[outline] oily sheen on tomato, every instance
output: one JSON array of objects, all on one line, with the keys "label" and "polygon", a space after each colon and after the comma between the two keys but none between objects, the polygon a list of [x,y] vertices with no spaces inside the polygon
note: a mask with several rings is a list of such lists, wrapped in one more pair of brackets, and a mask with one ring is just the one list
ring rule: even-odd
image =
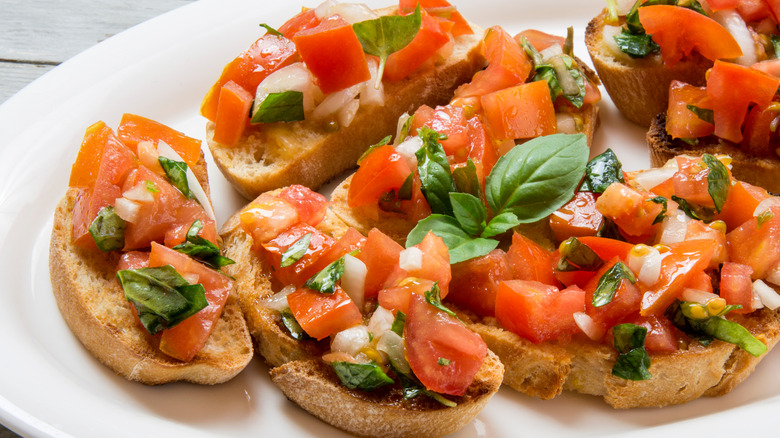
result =
[{"label": "oily sheen on tomato", "polygon": [[201,152],[201,141],[187,136],[182,133],[156,121],[137,115],[126,113],[122,117],[120,124],[117,129],[117,135],[121,141],[137,154],[137,144],[142,141],[148,141],[155,143],[162,141],[172,148],[185,162],[188,166],[193,167],[198,162]]},{"label": "oily sheen on tomato", "polygon": [[766,278],[769,272],[780,260],[780,209],[768,210],[759,226],[759,219],[754,217],[727,234],[727,247],[730,261],[747,265],[753,269],[752,279]]},{"label": "oily sheen on tomato", "polygon": [[376,203],[383,194],[400,188],[408,177],[412,173],[404,158],[389,144],[375,149],[359,163],[360,167],[352,177],[348,191],[348,204],[350,208],[368,204]]},{"label": "oily sheen on tomato", "polygon": [[555,111],[546,81],[536,81],[499,90],[482,96],[480,100],[484,113],[486,126],[496,139],[502,140],[513,139],[524,139],[553,134],[557,132],[557,124],[555,116]]},{"label": "oily sheen on tomato", "polygon": [[421,21],[421,25],[417,33],[410,43],[403,48],[391,54],[387,59],[384,72],[384,78],[391,81],[400,81],[412,73],[450,41],[450,36],[442,27],[438,19],[432,16],[424,10],[422,10]]},{"label": "oily sheen on tomato", "polygon": [[512,238],[512,243],[507,252],[507,260],[511,268],[514,279],[536,281],[550,285],[557,285],[557,281],[553,273],[553,262],[552,253],[535,242],[519,233],[515,232]]},{"label": "oily sheen on tomato", "polygon": [[317,226],[325,217],[327,210],[327,199],[323,195],[313,191],[307,187],[300,185],[292,185],[283,189],[279,194],[279,198],[284,200],[294,206],[297,211],[299,221],[304,222],[312,226]]},{"label": "oily sheen on tomato", "polygon": [[410,365],[415,375],[426,388],[439,393],[458,396],[465,394],[487,355],[487,347],[482,339],[453,317],[426,302],[423,296],[412,294],[404,330],[404,336]]},{"label": "oily sheen on tomato", "polygon": [[590,280],[585,288],[586,297],[585,301],[586,309],[586,313],[598,324],[607,329],[622,322],[638,313],[642,296],[637,286],[627,279],[624,278],[620,280],[611,300],[607,304],[597,307],[593,305],[594,294],[597,289],[599,282],[607,271],[609,271],[620,259],[615,257],[603,265]]},{"label": "oily sheen on tomato", "polygon": [[362,315],[356,305],[340,287],[336,286],[335,293],[327,294],[309,289],[299,289],[288,295],[288,302],[291,310],[296,320],[308,335],[319,340],[346,329],[362,323]]},{"label": "oily sheen on tomato", "polygon": [[697,87],[675,80],[670,84],[669,95],[669,102],[667,110],[666,129],[667,133],[673,137],[678,138],[692,139],[709,135],[714,132],[714,126],[713,124],[703,120],[687,107],[690,105],[703,109],[712,109],[712,105],[704,87]]},{"label": "oily sheen on tomato", "polygon": [[[318,272],[315,264],[322,255],[335,244],[335,239],[307,224],[300,223],[280,233],[280,234],[271,240],[263,244],[267,260],[274,270],[274,276],[284,284],[293,284],[300,287],[312,276]],[[306,234],[310,236],[309,245],[300,257],[288,266],[281,267],[282,256],[292,245],[304,238]]]}]

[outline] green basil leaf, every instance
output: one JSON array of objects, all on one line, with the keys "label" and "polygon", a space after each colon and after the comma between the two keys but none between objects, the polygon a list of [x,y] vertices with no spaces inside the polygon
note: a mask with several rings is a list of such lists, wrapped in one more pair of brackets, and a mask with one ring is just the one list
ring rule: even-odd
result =
[{"label": "green basil leaf", "polygon": [[189,199],[194,199],[194,194],[190,191],[187,177],[187,171],[188,167],[186,163],[169,159],[165,157],[161,156],[158,159],[170,183]]},{"label": "green basil leaf", "polygon": [[420,178],[422,191],[433,213],[453,215],[452,207],[448,193],[456,191],[446,154],[439,141],[442,136],[424,125],[419,131],[419,136],[423,141],[423,145],[415,154],[418,161],[418,174]]},{"label": "green basil leaf", "polygon": [[668,203],[666,197],[658,196],[650,199],[648,201],[663,205],[662,211],[657,215],[652,224],[661,223],[668,209]]},{"label": "green basil leaf", "polygon": [[637,281],[632,271],[622,262],[618,262],[604,273],[598,282],[597,287],[593,294],[592,303],[593,307],[600,307],[606,305],[611,301],[620,285],[621,281],[625,279],[633,283]]},{"label": "green basil leaf", "polygon": [[487,215],[486,208],[480,199],[470,194],[455,192],[449,193],[450,200],[453,210],[454,216],[464,231],[471,235],[479,235],[485,227],[485,222]]},{"label": "green basil leaf", "polygon": [[287,267],[292,265],[305,255],[309,248],[312,234],[311,233],[307,233],[295,242],[282,254],[280,262],[280,267]]},{"label": "green basil leaf", "polygon": [[519,225],[520,221],[514,213],[510,212],[504,212],[492,218],[481,234],[481,237],[486,238],[490,238],[502,234]]},{"label": "green basil leaf", "polygon": [[569,56],[573,56],[574,32],[573,26],[569,26],[567,29],[567,36],[563,46],[563,53]]},{"label": "green basil leaf", "polygon": [[482,193],[481,184],[477,175],[476,167],[471,158],[468,158],[466,166],[456,168],[452,173],[455,186],[458,192],[470,194],[478,198],[482,198]]},{"label": "green basil leaf", "polygon": [[403,334],[405,325],[406,317],[405,313],[400,310],[397,310],[394,320],[391,327],[391,330],[403,338]]},{"label": "green basil leaf", "polygon": [[425,293],[426,302],[447,314],[453,317],[457,318],[457,316],[454,312],[443,305],[441,296],[441,292],[437,282],[435,282],[431,289]]},{"label": "green basil leaf", "polygon": [[585,177],[580,187],[580,191],[603,193],[613,182],[625,183],[622,168],[622,164],[611,149],[607,149],[606,151],[590,160],[585,167]]},{"label": "green basil leaf", "polygon": [[623,29],[622,33],[614,36],[614,40],[618,48],[623,52],[633,58],[642,58],[661,50],[659,45],[652,40],[651,36],[644,33],[638,34],[634,34],[624,29]]},{"label": "green basil leaf", "polygon": [[730,185],[730,180],[727,167],[719,160],[714,156],[710,154],[703,154],[702,159],[709,169],[709,174],[707,175],[708,185],[708,192],[714,203],[716,212],[720,213],[727,197]]},{"label": "green basil leaf", "polygon": [[414,119],[414,114],[408,115],[401,128],[399,136],[396,140],[399,143],[405,140],[410,134],[410,133]]},{"label": "green basil leaf", "polygon": [[704,207],[690,203],[684,199],[680,198],[675,195],[672,195],[671,199],[678,203],[679,208],[683,210],[688,216],[694,219],[709,223],[713,220],[715,213],[714,209]]},{"label": "green basil leaf", "polygon": [[260,23],[259,26],[263,28],[267,31],[268,34],[276,36],[283,36],[283,34],[269,25],[265,23]]},{"label": "green basil leaf", "polygon": [[561,54],[550,61],[556,74],[558,84],[560,87],[560,78],[566,75],[570,76],[573,81],[577,85],[576,89],[568,92],[561,88],[561,92],[566,99],[576,107],[579,108],[583,105],[586,92],[585,83],[585,79],[575,62],[573,58],[565,54]]},{"label": "green basil leaf", "polygon": [[424,387],[414,375],[399,372],[391,363],[391,366],[398,377],[403,389],[404,399],[411,399],[420,395],[425,395],[447,407],[454,407],[458,404],[435,392],[429,390]]},{"label": "green basil leaf", "polygon": [[98,248],[102,251],[107,252],[117,250],[121,250],[124,246],[124,234],[126,223],[123,219],[116,214],[114,207],[108,206],[100,209],[96,217],[89,226],[88,230]]},{"label": "green basil leaf", "polygon": [[557,270],[565,272],[582,270],[587,271],[596,271],[604,264],[604,260],[595,253],[590,247],[583,243],[575,237],[570,237],[560,244],[560,259],[556,267]]},{"label": "green basil leaf", "polygon": [[500,158],[487,178],[485,192],[488,204],[494,213],[498,214],[508,211],[514,213],[521,223],[535,222],[547,216],[571,200],[584,172],[589,152],[586,137],[582,134],[571,135],[556,134],[548,136],[536,138],[514,148]]},{"label": "green basil leaf", "polygon": [[327,294],[333,294],[335,291],[337,281],[341,278],[344,272],[345,261],[343,256],[339,258],[339,259],[329,264],[319,272],[307,280],[304,287]]},{"label": "green basil leaf", "polygon": [[283,324],[288,331],[291,337],[296,340],[305,340],[312,339],[303,329],[295,318],[290,309],[285,309],[280,315]]},{"label": "green basil leaf", "polygon": [[774,52],[774,58],[780,58],[780,36],[776,35],[771,35],[770,37]]},{"label": "green basil leaf", "polygon": [[215,244],[199,235],[204,225],[201,220],[195,220],[188,230],[185,242],[175,246],[172,249],[176,250],[202,262],[218,271],[221,267],[236,263],[228,257],[222,256],[220,250]]},{"label": "green basil leaf", "polygon": [[420,243],[425,236],[430,231],[442,238],[445,244],[449,248],[450,262],[452,264],[467,260],[472,258],[484,256],[497,247],[499,242],[497,240],[481,238],[474,238],[463,230],[458,222],[454,217],[437,214],[433,214],[418,222],[414,229],[407,235],[406,248]]},{"label": "green basil leaf", "polygon": [[451,361],[450,360],[443,357],[439,357],[437,361],[437,364],[441,366],[446,366],[450,365]]},{"label": "green basil leaf", "polygon": [[701,108],[687,103],[686,108],[695,114],[699,119],[708,123],[713,124],[714,122],[714,111],[711,109]]},{"label": "green basil leaf", "polygon": [[345,386],[350,389],[358,389],[368,391],[395,383],[376,363],[366,364],[361,364],[346,362],[332,362],[331,364],[338,377]]},{"label": "green basil leaf", "polygon": [[647,380],[653,377],[648,370],[651,364],[649,356],[644,346],[647,332],[647,328],[631,324],[620,324],[613,327],[613,336],[615,348],[620,353],[612,369],[612,374],[618,377],[629,380]]},{"label": "green basil leaf", "polygon": [[303,99],[303,92],[290,90],[292,91],[288,91],[268,94],[259,105],[255,101],[255,108],[251,119],[251,123],[261,123],[288,122],[304,120]]},{"label": "green basil leaf", "polygon": [[408,177],[404,181],[403,185],[398,189],[397,196],[397,200],[411,200],[413,193],[413,185],[414,177],[413,179],[414,174],[410,173]]},{"label": "green basil leaf", "polygon": [[149,333],[154,334],[164,329],[170,328],[198,312],[208,305],[205,295],[205,290],[201,284],[190,285],[171,265],[152,268],[143,268],[135,270],[120,270],[116,274],[123,288],[126,299],[132,303],[138,312],[139,318]]},{"label": "green basil leaf", "polygon": [[766,210],[758,215],[756,218],[757,218],[757,228],[759,228],[765,223],[772,219],[774,217],[774,213],[770,210]]},{"label": "green basil leaf", "polygon": [[365,53],[376,56],[380,58],[376,87],[378,87],[384,72],[385,64],[389,55],[407,46],[414,38],[420,29],[422,20],[421,10],[419,4],[413,14],[405,16],[397,15],[386,15],[373,20],[367,20],[353,24],[353,29],[362,46]]},{"label": "green basil leaf", "polygon": [[392,135],[388,135],[377,143],[373,145],[369,146],[369,147],[360,157],[357,162],[358,165],[376,149],[382,146],[388,145],[392,138]]},{"label": "green basil leaf", "polygon": [[752,335],[749,331],[739,324],[721,317],[728,311],[736,308],[733,306],[717,315],[702,319],[691,318],[686,310],[688,306],[695,305],[695,303],[681,302],[677,301],[674,306],[667,309],[666,314],[676,327],[680,328],[684,332],[698,338],[713,338],[736,345],[750,354],[757,357],[765,353],[768,349],[766,345]]}]

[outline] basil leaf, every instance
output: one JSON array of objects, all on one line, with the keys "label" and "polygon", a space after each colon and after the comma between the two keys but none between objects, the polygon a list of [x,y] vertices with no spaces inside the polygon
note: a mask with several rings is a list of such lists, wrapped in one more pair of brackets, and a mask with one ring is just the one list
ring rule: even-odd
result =
[{"label": "basil leaf", "polygon": [[203,227],[202,220],[195,220],[188,230],[185,242],[171,248],[187,255],[193,258],[201,261],[205,264],[218,270],[222,267],[228,265],[236,263],[229,258],[221,255],[221,251],[215,244],[199,235]]},{"label": "basil leaf", "polygon": [[[414,121],[414,114],[408,115],[401,128],[399,136],[396,141],[399,143],[405,140],[410,134],[411,129]],[[407,113],[404,114],[407,115]]]},{"label": "basil leaf", "polygon": [[494,213],[500,214],[505,211],[513,212],[521,223],[534,222],[547,216],[571,200],[584,172],[589,152],[586,137],[582,134],[571,135],[555,134],[549,136],[536,138],[514,148],[500,158],[487,178],[485,192],[488,204]]},{"label": "basil leaf", "polygon": [[613,337],[615,347],[619,354],[612,370],[612,374],[618,377],[629,380],[647,380],[653,377],[648,370],[651,364],[649,356],[644,346],[647,332],[647,328],[631,324],[620,324],[613,327]]},{"label": "basil leaf", "polygon": [[720,213],[727,197],[730,185],[730,180],[727,167],[719,160],[711,154],[703,154],[702,159],[709,169],[709,174],[707,175],[708,185],[708,192],[714,203],[716,212]]},{"label": "basil leaf", "polygon": [[687,103],[686,108],[692,112],[701,120],[714,125],[714,111],[711,109],[701,108]]},{"label": "basil leaf", "polygon": [[407,236],[406,248],[420,243],[425,236],[429,231],[433,231],[437,236],[441,237],[449,249],[450,261],[451,264],[477,257],[482,257],[497,247],[499,242],[496,240],[481,238],[474,238],[463,230],[457,220],[454,217],[437,214],[433,214],[418,222],[418,223]]},{"label": "basil leaf", "polygon": [[625,183],[622,168],[622,164],[611,149],[607,149],[606,151],[590,160],[585,167],[585,177],[580,187],[580,191],[602,193],[614,182]]},{"label": "basil leaf", "polygon": [[419,3],[413,14],[405,16],[395,15],[382,16],[376,19],[363,21],[353,24],[353,29],[362,46],[365,53],[380,57],[380,62],[375,87],[379,87],[383,74],[387,58],[393,53],[407,46],[417,34],[421,26],[422,18]]},{"label": "basil leaf", "polygon": [[186,163],[169,159],[165,157],[161,156],[158,159],[170,183],[189,199],[193,199],[195,195],[190,191],[187,177],[187,171],[188,167]]},{"label": "basil leaf", "polygon": [[398,190],[397,195],[397,200],[408,200],[412,199],[413,191],[414,174],[410,173],[408,177],[404,181],[404,182]]},{"label": "basil leaf", "polygon": [[780,36],[776,35],[771,35],[770,37],[774,52],[774,58],[780,58]]},{"label": "basil leaf", "polygon": [[437,282],[436,281],[430,291],[425,292],[425,296],[426,302],[449,315],[453,317],[457,318],[457,316],[454,312],[443,305],[441,297],[441,292]]},{"label": "basil leaf", "polygon": [[133,270],[120,270],[116,274],[123,288],[126,299],[132,303],[138,312],[139,318],[146,329],[151,334],[155,334],[164,329],[172,327],[203,309],[208,305],[205,295],[205,289],[201,284],[190,285],[170,264],[166,266]]},{"label": "basil leaf", "polygon": [[668,209],[668,203],[666,198],[662,196],[658,196],[648,200],[648,201],[663,205],[662,211],[657,215],[652,224],[654,225],[662,222],[665,215]]},{"label": "basil leaf", "polygon": [[303,99],[303,92],[290,90],[285,92],[269,93],[262,101],[259,105],[255,102],[256,108],[251,119],[251,123],[261,123],[288,122],[304,120]]},{"label": "basil leaf", "polygon": [[638,34],[634,34],[624,29],[623,29],[622,33],[614,36],[614,40],[618,48],[623,52],[633,58],[642,58],[661,50],[659,45],[652,40],[651,36],[644,33]]},{"label": "basil leaf", "polygon": [[504,212],[492,218],[491,220],[482,232],[481,237],[488,238],[503,234],[521,223],[515,214],[511,212]]},{"label": "basil leaf", "polygon": [[332,294],[335,292],[336,282],[343,276],[345,263],[344,257],[340,257],[339,259],[329,264],[319,272],[307,280],[304,287],[327,294]]},{"label": "basil leaf", "polygon": [[280,267],[286,267],[290,266],[302,258],[306,253],[308,251],[311,239],[312,233],[307,233],[295,242],[282,254],[280,262]]},{"label": "basil leaf", "polygon": [[690,217],[694,219],[709,223],[713,220],[715,213],[713,209],[700,206],[688,203],[685,199],[680,198],[675,195],[672,195],[671,199],[678,203],[679,207]]},{"label": "basil leaf", "polygon": [[290,309],[285,309],[280,315],[283,324],[288,331],[291,337],[296,340],[303,340],[312,339],[303,329],[295,318]]},{"label": "basil leaf", "polygon": [[399,372],[391,363],[391,366],[396,373],[403,388],[404,399],[410,399],[422,395],[426,395],[447,407],[454,407],[458,404],[435,392],[429,390],[424,387],[414,375]]},{"label": "basil leaf", "polygon": [[342,383],[349,389],[358,389],[368,391],[395,383],[376,363],[366,364],[362,364],[346,362],[332,362],[331,365]]},{"label": "basil leaf", "polygon": [[485,222],[487,215],[486,208],[480,199],[470,194],[465,193],[449,192],[450,201],[453,209],[454,216],[464,231],[471,235],[477,235],[481,233],[485,227]]},{"label": "basil leaf", "polygon": [[555,269],[565,272],[582,270],[589,271],[596,271],[604,264],[604,260],[588,246],[580,241],[575,237],[570,237],[560,244],[560,259]]},{"label": "basil leaf", "polygon": [[756,218],[757,220],[757,228],[759,228],[765,223],[770,220],[774,218],[774,213],[770,210],[766,210],[758,215]]},{"label": "basil leaf", "polygon": [[442,136],[424,125],[419,131],[419,136],[423,141],[423,145],[415,154],[418,161],[418,174],[420,178],[422,191],[433,213],[452,215],[453,213],[448,193],[456,191],[450,170],[450,166],[445,152],[439,141]]},{"label": "basil leaf", "polygon": [[443,357],[439,357],[437,361],[437,364],[441,366],[446,366],[450,365],[451,361],[450,360]]},{"label": "basil leaf", "polygon": [[703,338],[713,338],[736,345],[750,354],[757,357],[765,353],[768,349],[766,345],[752,335],[749,331],[739,324],[725,319],[721,316],[735,307],[731,307],[718,315],[700,319],[693,318],[686,314],[685,308],[694,304],[678,301],[667,309],[666,314],[676,327],[686,333],[690,333],[698,339]]},{"label": "basil leaf", "polygon": [[405,325],[406,317],[405,313],[400,310],[397,310],[394,320],[391,327],[391,331],[395,332],[398,335],[403,337],[403,333]]},{"label": "basil leaf", "polygon": [[482,198],[482,191],[480,182],[477,174],[476,167],[471,158],[468,158],[466,166],[455,168],[452,173],[453,180],[457,191],[464,193],[468,193],[478,198]]},{"label": "basil leaf", "polygon": [[266,33],[276,36],[283,36],[283,34],[269,25],[265,23],[260,23],[259,26],[263,28],[268,32]]},{"label": "basil leaf", "polygon": [[382,146],[388,145],[392,137],[391,135],[388,135],[375,144],[370,146],[360,157],[357,162],[358,165],[376,149]]},{"label": "basil leaf", "polygon": [[621,281],[625,279],[633,283],[637,281],[632,271],[622,262],[618,262],[605,272],[599,280],[597,287],[593,294],[592,303],[593,307],[600,307],[606,305],[611,301],[620,285]]},{"label": "basil leaf", "polygon": [[116,214],[114,207],[108,206],[100,209],[96,217],[89,226],[88,230],[98,248],[102,251],[107,252],[117,250],[121,250],[124,246],[124,234],[126,223],[123,219]]}]

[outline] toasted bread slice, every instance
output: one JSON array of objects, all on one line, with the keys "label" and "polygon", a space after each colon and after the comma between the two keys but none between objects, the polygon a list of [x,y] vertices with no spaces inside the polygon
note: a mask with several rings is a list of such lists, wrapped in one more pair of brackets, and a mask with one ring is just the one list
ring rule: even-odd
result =
[{"label": "toasted bread slice", "polygon": [[[183,362],[165,355],[158,348],[159,341],[138,324],[131,308],[132,304],[126,300],[121,286],[115,275],[120,254],[88,250],[77,247],[71,242],[71,223],[77,189],[69,189],[55,211],[54,224],[50,242],[49,267],[53,291],[61,314],[75,335],[95,357],[118,374],[130,380],[152,385],[181,381],[203,384],[215,384],[227,381],[243,370],[253,356],[251,339],[235,293],[231,293],[222,313],[205,345],[190,362]],[[208,193],[205,162],[202,156],[199,165],[192,169]]]},{"label": "toasted bread slice", "polygon": [[672,138],[666,131],[666,119],[665,112],[661,112],[653,120],[647,134],[647,142],[650,149],[651,165],[656,166],[661,166],[670,159],[678,155],[686,155],[697,156],[705,153],[712,154],[726,154],[732,157],[732,173],[735,178],[764,188],[773,193],[780,193],[780,181],[777,177],[780,173],[780,157],[776,156],[768,157],[759,157],[748,154],[736,145],[732,143],[714,136],[699,139],[699,144],[694,146],[677,139]]},{"label": "toasted bread slice", "polygon": [[633,59],[625,55],[619,55],[610,50],[604,43],[606,10],[589,22],[585,34],[585,43],[596,70],[605,88],[618,109],[629,120],[647,128],[655,115],[666,110],[668,103],[668,92],[670,83],[676,79],[697,86],[702,86],[705,82],[705,73],[714,63],[695,52],[671,68],[665,65],[658,54],[642,59]]},{"label": "toasted bread slice", "polygon": [[256,129],[249,129],[235,146],[226,146],[213,141],[214,123],[207,123],[207,139],[215,162],[230,183],[247,199],[252,199],[263,192],[293,184],[302,184],[316,190],[324,183],[352,167],[366,149],[388,135],[396,132],[398,118],[404,113],[413,111],[423,104],[434,106],[448,102],[459,85],[470,80],[474,73],[484,67],[484,59],[478,49],[482,34],[481,30],[472,25],[475,33],[456,37],[452,54],[439,65],[420,69],[400,82],[384,82],[385,105],[361,105],[351,123],[334,131],[323,122],[307,121],[268,124]]}]

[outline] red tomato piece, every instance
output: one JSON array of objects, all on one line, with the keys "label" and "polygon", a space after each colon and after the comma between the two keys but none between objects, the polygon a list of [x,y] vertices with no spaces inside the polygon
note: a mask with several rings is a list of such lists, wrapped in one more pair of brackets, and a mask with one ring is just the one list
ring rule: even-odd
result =
[{"label": "red tomato piece", "polygon": [[473,117],[468,120],[470,149],[469,156],[474,163],[477,170],[477,174],[483,186],[487,177],[498,160],[498,155],[482,121],[480,117]]},{"label": "red tomato piece", "polygon": [[698,271],[690,276],[688,280],[683,287],[690,288],[702,291],[713,293],[712,277],[705,271]]},{"label": "red tomato piece", "polygon": [[418,3],[430,14],[449,20],[453,22],[453,27],[451,30],[452,35],[456,37],[461,35],[474,33],[472,29],[461,13],[456,10],[447,0],[399,0],[399,12],[402,14],[408,14],[413,13]]},{"label": "red tomato piece", "polygon": [[557,125],[555,113],[548,87],[546,81],[536,81],[527,84],[523,84],[490,93],[481,97],[480,101],[484,111],[486,126],[497,140],[532,138],[557,133]]},{"label": "red tomato piece", "polygon": [[639,7],[638,12],[639,20],[647,32],[661,48],[661,53],[666,65],[672,67],[695,50],[706,58],[711,60],[736,58],[742,55],[742,50],[732,35],[722,26],[711,18],[690,9],[678,6],[658,5]]},{"label": "red tomato piece", "polygon": [[324,218],[327,212],[328,201],[323,195],[313,191],[307,187],[300,185],[292,185],[283,189],[279,194],[279,198],[291,204],[297,210],[298,216],[298,220],[313,226],[317,226]]},{"label": "red tomato piece", "polygon": [[627,261],[630,252],[633,246],[631,243],[625,242],[619,240],[594,236],[586,236],[578,238],[580,242],[586,245],[596,253],[601,259],[607,261],[617,256],[622,261]]},{"label": "red tomato piece", "polygon": [[308,335],[319,340],[323,339],[338,332],[362,323],[362,314],[355,304],[338,285],[333,294],[326,294],[308,289],[299,289],[287,296],[290,309],[296,320]]},{"label": "red tomato piece", "polygon": [[252,236],[254,249],[258,250],[262,244],[267,242],[274,238],[287,229],[300,222],[298,210],[289,202],[268,193],[264,193],[254,200],[241,211],[239,215],[242,229],[248,234]]},{"label": "red tomato piece", "polygon": [[410,43],[399,51],[393,53],[387,58],[383,78],[392,81],[399,81],[405,78],[415,71],[450,41],[450,36],[442,27],[439,21],[422,9],[422,17],[421,26],[417,33]]},{"label": "red tomato piece", "polygon": [[709,193],[708,178],[710,171],[706,163],[699,157],[676,156],[678,170],[672,177],[674,192],[677,196],[695,204],[711,208],[714,207],[714,201]]},{"label": "red tomato piece", "polygon": [[573,313],[585,311],[585,292],[577,286],[571,286],[561,291],[556,287],[535,281],[511,280],[499,283],[496,299],[496,317],[501,326],[535,343],[565,339],[579,330],[573,318]]},{"label": "red tomato piece", "polygon": [[748,265],[753,269],[752,279],[760,279],[765,278],[769,272],[780,260],[780,209],[774,209],[769,213],[771,217],[759,226],[757,217],[752,218],[727,234],[727,241],[729,260],[733,262]]},{"label": "red tomato piece", "polygon": [[396,263],[394,269],[388,277],[385,286],[390,287],[396,286],[403,280],[409,277],[413,277],[438,282],[438,286],[440,290],[441,298],[446,297],[449,291],[449,286],[451,279],[451,266],[449,262],[449,256],[448,249],[441,238],[430,232],[429,232],[420,244],[414,246],[422,252],[422,260],[420,268],[407,270],[400,267],[400,263]]},{"label": "red tomato piece", "polygon": [[393,270],[399,259],[399,255],[404,248],[399,244],[378,229],[372,228],[369,232],[364,246],[360,253],[356,256],[366,265],[367,269],[366,280],[364,288],[366,297],[375,297],[386,281],[387,278]]},{"label": "red tomato piece", "polygon": [[[299,223],[284,231],[274,238],[262,245],[265,251],[267,261],[273,267],[275,277],[284,284],[293,284],[300,287],[312,276],[318,272],[315,264],[319,258],[335,244],[335,240],[317,229],[306,224]],[[290,265],[285,267],[280,266],[283,254],[295,243],[306,235],[310,234],[310,243],[304,254],[296,261]]]},{"label": "red tomato piece", "polygon": [[431,291],[435,283],[430,280],[412,277],[409,277],[400,281],[397,286],[390,287],[380,290],[377,296],[379,305],[389,310],[402,312],[408,315],[410,300],[413,295],[425,296],[425,293]]},{"label": "red tomato piece", "polygon": [[644,236],[652,234],[654,228],[657,224],[653,223],[663,210],[663,205],[652,201],[657,196],[649,192],[641,192],[622,183],[614,182],[597,198],[596,207],[605,217],[612,219],[622,232],[630,236]]},{"label": "red tomato piece", "polygon": [[585,299],[586,313],[591,316],[594,322],[601,325],[604,329],[608,329],[624,321],[638,313],[640,304],[642,297],[638,287],[627,279],[622,279],[619,284],[610,302],[600,307],[596,307],[592,304],[594,293],[598,287],[598,283],[607,271],[620,261],[619,257],[614,257],[602,266],[591,279],[585,287]]},{"label": "red tomato piece", "polygon": [[235,145],[240,139],[249,123],[251,107],[254,97],[252,94],[233,81],[229,81],[222,86],[219,94],[219,98],[212,140],[223,145],[231,146]]},{"label": "red tomato piece", "polygon": [[285,38],[292,40],[293,38],[298,32],[315,27],[320,24],[320,19],[317,17],[315,8],[303,8],[302,11],[294,16],[277,29],[278,32],[282,33]]},{"label": "red tomato piece", "polygon": [[148,267],[150,254],[149,252],[133,251],[123,253],[117,265],[117,271],[123,270],[134,269],[139,269],[144,267]]},{"label": "red tomato piece", "polygon": [[717,11],[727,9],[733,9],[737,7],[740,1],[741,0],[709,0],[708,3],[713,11]]},{"label": "red tomato piece", "polygon": [[753,22],[758,21],[770,16],[771,12],[767,3],[762,0],[738,0],[737,11],[746,22]]},{"label": "red tomato piece", "polygon": [[667,133],[673,137],[680,138],[690,139],[707,136],[712,134],[714,130],[714,125],[701,119],[692,111],[686,106],[691,105],[703,109],[712,109],[712,104],[704,87],[697,87],[675,80],[670,84],[669,95],[669,102],[667,110],[666,129]]},{"label": "red tomato piece", "polygon": [[90,188],[93,186],[96,179],[104,149],[110,135],[113,135],[111,129],[106,126],[104,122],[100,121],[88,127],[85,132],[76,160],[72,166],[69,181],[69,187],[81,187]]},{"label": "red tomato piece", "polygon": [[726,262],[722,264],[719,288],[719,294],[728,304],[735,305],[742,305],[741,309],[732,310],[735,313],[749,313],[755,310],[753,303],[752,281],[751,277],[753,270],[750,266],[738,263]]},{"label": "red tomato piece", "polygon": [[675,352],[678,348],[678,338],[676,334],[676,330],[672,323],[666,318],[662,316],[649,315],[647,316],[636,315],[627,322],[647,328],[647,334],[645,340],[645,349],[651,353],[670,353]]},{"label": "red tomato piece", "polygon": [[716,269],[722,263],[728,259],[727,244],[725,232],[716,230],[707,224],[698,220],[688,221],[686,232],[685,240],[705,239],[714,241],[716,246],[708,268]]},{"label": "red tomato piece", "polygon": [[479,336],[467,328],[455,318],[427,303],[421,295],[412,295],[404,330],[404,336],[409,362],[414,374],[427,389],[439,393],[459,396],[464,394],[473,381],[475,376],[481,367],[487,354],[486,344]]},{"label": "red tomato piece", "polygon": [[321,90],[327,94],[347,88],[370,79],[370,75],[364,51],[351,25],[345,20],[336,14],[325,19],[315,27],[297,32],[293,39],[302,59],[310,71],[314,75]]},{"label": "red tomato piece", "polygon": [[542,51],[553,45],[559,45],[562,49],[565,44],[566,39],[564,37],[553,35],[534,29],[529,29],[521,32],[514,37],[518,44],[521,44],[521,39],[524,38],[538,51]]},{"label": "red tomato piece", "polygon": [[327,267],[330,263],[334,262],[345,255],[360,249],[364,246],[367,239],[360,232],[355,229],[350,227],[340,239],[333,244],[329,249],[324,252],[312,266],[311,270],[316,273]]},{"label": "red tomato piece", "polygon": [[515,232],[512,237],[512,243],[507,252],[507,259],[512,270],[513,278],[522,280],[537,281],[545,284],[557,286],[557,282],[553,272],[552,256],[551,252],[547,250],[532,240],[519,233]]},{"label": "red tomato piece", "polygon": [[446,139],[439,141],[448,156],[452,156],[452,161],[457,162],[464,162],[468,158],[470,142],[469,129],[464,109],[463,108],[450,105],[442,106],[438,106],[434,109],[424,104],[414,112],[412,127],[410,131],[414,133],[424,125],[447,137]]},{"label": "red tomato piece", "polygon": [[484,317],[495,315],[495,303],[498,284],[503,281],[512,279],[512,272],[506,253],[500,249],[496,249],[484,256],[457,263],[452,265],[452,279],[447,300],[461,307]]},{"label": "red tomato piece", "polygon": [[750,155],[761,157],[771,157],[776,155],[772,141],[774,136],[772,129],[772,123],[777,117],[777,112],[767,107],[756,105],[750,110],[746,119],[743,134],[743,139],[740,146],[743,151]]},{"label": "red tomato piece", "polygon": [[412,173],[403,156],[396,152],[395,148],[389,144],[375,149],[359,163],[360,167],[353,177],[348,190],[348,204],[350,208],[377,202],[383,194],[401,187],[409,175]]},{"label": "red tomato piece", "polygon": [[596,208],[596,200],[595,195],[591,192],[577,192],[572,200],[551,214],[549,218],[550,227],[558,241],[563,241],[570,237],[595,236],[601,228],[604,222],[603,216]]},{"label": "red tomato piece", "polygon": [[715,218],[726,222],[728,230],[732,230],[738,227],[743,223],[753,218],[753,214],[759,203],[770,196],[768,192],[764,189],[741,181],[734,181],[734,183],[729,189],[727,198],[720,213],[716,214]]},{"label": "red tomato piece", "polygon": [[160,140],[167,144],[191,167],[195,166],[200,158],[201,152],[201,140],[190,137],[163,124],[153,120],[137,115],[125,113],[122,117],[119,127],[117,129],[117,135],[127,146],[137,154],[137,144],[142,141],[149,141],[156,144]]}]

